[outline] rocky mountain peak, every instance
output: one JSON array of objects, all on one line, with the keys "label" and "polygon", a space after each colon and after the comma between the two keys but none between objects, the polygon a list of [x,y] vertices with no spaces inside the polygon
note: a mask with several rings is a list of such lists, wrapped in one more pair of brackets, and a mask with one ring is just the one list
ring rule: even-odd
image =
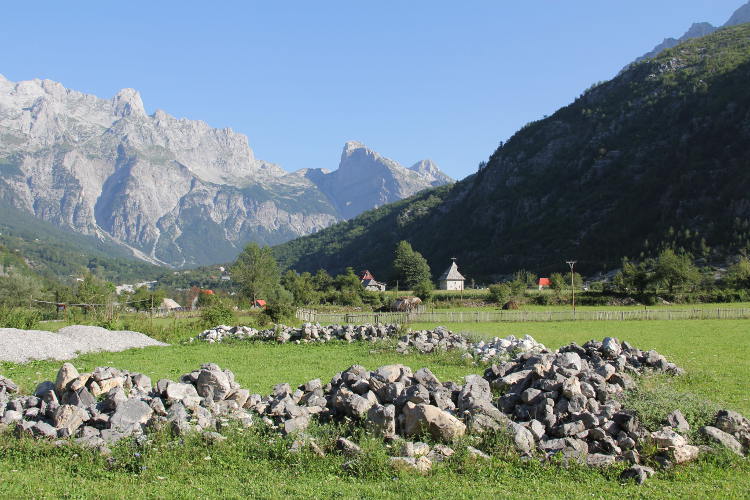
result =
[{"label": "rocky mountain peak", "polygon": [[278,165],[256,158],[245,136],[228,128],[216,129],[202,121],[175,117],[159,109],[147,116],[140,93],[126,87],[109,100],[65,88],[62,84],[49,80],[10,81],[0,78],[0,180],[0,201],[9,199],[13,208],[69,230],[110,239],[132,250],[140,258],[180,266],[231,261],[248,240],[270,245],[319,230],[339,220],[353,217],[365,210],[406,197],[439,182],[433,174],[412,171],[352,140],[346,143],[337,172],[316,169],[288,174]]},{"label": "rocky mountain peak", "polygon": [[[651,51],[636,59],[636,62],[655,57],[664,50],[672,48],[685,41],[706,36],[720,29],[707,22],[696,22],[679,38],[670,37],[665,39]],[[737,9],[726,23],[721,27],[729,27],[750,22],[750,0],[749,2]]]},{"label": "rocky mountain peak", "polygon": [[424,159],[409,167],[409,170],[417,172],[424,176],[432,178],[434,186],[454,182],[451,178],[441,171],[435,162],[430,159]]},{"label": "rocky mountain peak", "polygon": [[143,103],[140,95],[137,90],[130,88],[126,88],[119,91],[112,99],[112,104],[116,115],[120,117],[135,116],[142,117],[146,115]]},{"label": "rocky mountain peak", "polygon": [[750,22],[750,0],[748,3],[742,6],[736,10],[724,26],[724,27],[728,27],[746,23]]}]

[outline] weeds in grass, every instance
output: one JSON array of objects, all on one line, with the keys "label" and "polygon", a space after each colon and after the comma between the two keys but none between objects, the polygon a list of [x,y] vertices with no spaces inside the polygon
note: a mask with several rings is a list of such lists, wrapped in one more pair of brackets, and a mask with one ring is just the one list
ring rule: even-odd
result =
[{"label": "weeds in grass", "polygon": [[660,374],[654,374],[640,378],[637,388],[631,390],[626,393],[623,402],[623,406],[636,411],[637,415],[641,421],[648,429],[655,430],[664,425],[667,415],[673,411],[678,409],[682,412],[690,426],[690,434],[692,438],[698,438],[698,429],[703,426],[711,424],[719,408],[716,404],[694,394],[675,390],[671,385],[671,376]]}]

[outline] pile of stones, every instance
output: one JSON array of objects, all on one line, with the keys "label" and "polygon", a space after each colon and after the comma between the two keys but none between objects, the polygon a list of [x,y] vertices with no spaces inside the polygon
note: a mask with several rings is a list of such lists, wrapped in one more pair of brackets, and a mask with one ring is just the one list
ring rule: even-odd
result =
[{"label": "pile of stones", "polygon": [[[149,377],[140,373],[132,373],[109,367],[98,367],[90,373],[79,373],[71,363],[65,363],[59,371],[55,382],[46,381],[38,385],[33,395],[11,397],[5,390],[0,390],[0,427],[15,424],[16,433],[50,439],[72,438],[81,445],[107,450],[106,446],[133,435],[141,435],[148,429],[159,429],[168,426],[178,435],[193,431],[212,433],[233,421],[245,426],[252,426],[252,417],[243,407],[250,396],[249,391],[240,388],[230,370],[221,370],[216,364],[203,364],[201,368],[183,376],[179,382],[163,379],[153,386]],[[214,437],[221,439],[220,434],[208,434]],[[3,385],[7,388],[7,379],[3,379]]]},{"label": "pile of stones", "polygon": [[493,360],[510,359],[520,354],[530,352],[548,352],[545,346],[537,342],[529,334],[518,340],[513,334],[503,338],[496,337],[490,341],[471,342],[461,335],[452,332],[444,327],[438,327],[433,330],[421,330],[412,332],[400,338],[397,348],[397,352],[407,354],[413,349],[421,353],[428,353],[443,350],[460,350],[468,352],[466,357],[478,360],[485,363]]},{"label": "pile of stones", "polygon": [[581,346],[574,344],[564,347],[553,353],[525,353],[513,361],[495,364],[486,370],[485,377],[494,388],[505,393],[498,399],[498,408],[533,434],[539,450],[551,455],[561,452],[565,458],[584,460],[590,465],[606,465],[623,459],[638,463],[639,459],[637,450],[646,438],[654,439],[658,446],[675,454],[675,461],[681,462],[693,459],[698,449],[687,444],[684,438],[670,429],[651,434],[642,426],[635,414],[622,408],[620,398],[624,391],[635,386],[633,376],[648,370],[680,375],[682,370],[655,351],[644,352],[616,339],[607,337],[602,342],[591,341]]},{"label": "pile of stones", "polygon": [[[611,337],[581,345],[571,344],[554,352],[529,350],[510,361],[495,363],[482,375],[467,375],[462,384],[441,381],[427,367],[416,371],[401,364],[386,365],[371,371],[358,364],[334,375],[327,384],[316,378],[295,388],[286,383],[276,385],[270,395],[264,397],[239,387],[232,372],[209,363],[175,381],[159,380],[154,386],[146,375],[102,367],[81,375],[70,362],[63,365],[55,382],[40,383],[33,396],[13,396],[19,388],[8,379],[0,378],[0,425],[15,424],[17,433],[53,439],[72,438],[82,445],[102,448],[125,437],[167,427],[178,435],[197,431],[214,440],[224,439],[217,431],[234,422],[250,427],[256,418],[283,434],[303,438],[311,421],[340,422],[363,427],[389,441],[428,435],[437,443],[449,443],[468,433],[506,432],[520,455],[548,459],[555,457],[596,466],[606,466],[621,460],[634,465],[622,474],[642,482],[654,472],[638,463],[644,447],[658,450],[656,457],[665,467],[694,459],[700,450],[684,436],[690,426],[678,410],[668,416],[662,429],[646,429],[634,412],[622,407],[622,393],[635,385],[633,376],[650,370],[678,375],[682,370],[655,351],[642,351]],[[714,425],[700,429],[707,437],[742,455],[750,448],[750,422],[737,413],[724,410],[717,415]],[[407,443],[393,464],[422,472],[454,452],[449,447]],[[336,445],[346,454],[356,454],[356,445],[344,439]],[[468,450],[477,457],[482,457],[480,450]],[[502,396],[492,396],[495,388]]]},{"label": "pile of stones", "polygon": [[323,326],[319,324],[306,323],[298,328],[278,324],[274,328],[261,330],[245,326],[231,326],[222,325],[206,330],[198,335],[195,340],[205,341],[210,343],[221,342],[227,339],[272,341],[280,343],[297,342],[295,343],[326,342],[337,340],[350,342],[359,341],[375,341],[398,336],[400,332],[400,326],[396,324],[380,325],[335,325]]},{"label": "pile of stones", "polygon": [[216,343],[230,339],[241,340],[256,340],[283,343],[293,342],[297,343],[326,342],[336,340],[350,342],[360,341],[373,342],[385,339],[398,337],[397,352],[407,354],[413,351],[424,353],[453,350],[465,351],[467,358],[484,362],[499,359],[509,359],[521,353],[532,352],[547,352],[545,345],[536,342],[529,334],[520,339],[512,335],[501,339],[497,337],[490,341],[471,342],[463,336],[452,332],[444,327],[438,327],[433,330],[424,330],[412,331],[399,337],[402,330],[398,324],[374,325],[337,325],[323,326],[319,324],[306,323],[298,328],[278,324],[274,328],[261,330],[246,326],[234,326],[220,325],[199,334],[194,340]]}]

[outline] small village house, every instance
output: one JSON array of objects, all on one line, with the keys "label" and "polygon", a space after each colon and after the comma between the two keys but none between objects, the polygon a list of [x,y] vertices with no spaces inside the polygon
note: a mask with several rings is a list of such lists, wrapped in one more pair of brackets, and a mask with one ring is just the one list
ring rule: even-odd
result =
[{"label": "small village house", "polygon": [[385,291],[386,287],[385,283],[380,282],[376,281],[372,274],[369,270],[365,270],[360,273],[360,280],[362,285],[366,290],[373,291]]},{"label": "small village house", "polygon": [[542,291],[544,287],[545,288],[549,288],[551,284],[550,278],[542,277],[544,278],[539,278],[538,283],[538,287],[539,291]]},{"label": "small village house", "polygon": [[465,279],[459,272],[454,257],[450,266],[439,278],[439,288],[442,290],[447,290],[460,291],[464,290],[464,285]]}]

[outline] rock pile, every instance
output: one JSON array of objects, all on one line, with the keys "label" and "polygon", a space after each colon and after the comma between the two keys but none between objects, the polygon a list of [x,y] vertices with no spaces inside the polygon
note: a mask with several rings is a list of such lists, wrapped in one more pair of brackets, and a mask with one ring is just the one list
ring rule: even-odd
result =
[{"label": "rock pile", "polygon": [[633,413],[623,409],[618,396],[635,385],[632,375],[648,369],[676,374],[682,371],[655,351],[644,352],[616,339],[607,337],[602,342],[591,341],[581,346],[574,344],[564,347],[553,353],[525,353],[515,360],[494,365],[486,370],[485,377],[495,389],[505,392],[498,402],[498,407],[514,421],[532,432],[537,448],[549,455],[561,452],[565,458],[585,461],[590,465],[607,465],[618,459],[627,459],[637,463],[639,445],[645,438],[652,437],[666,449],[677,450],[687,456],[695,451],[672,434],[651,436]]},{"label": "rock pile", "polygon": [[442,350],[464,350],[473,358],[482,362],[488,362],[492,360],[505,360],[510,359],[522,353],[531,352],[548,352],[545,346],[537,342],[529,334],[518,340],[513,334],[503,338],[496,337],[490,341],[471,342],[459,334],[454,333],[444,327],[438,327],[433,330],[423,330],[412,332],[400,338],[396,351],[402,353],[409,353],[412,348],[421,353],[427,353]]},{"label": "rock pile", "polygon": [[[279,325],[271,329],[260,330],[246,326],[231,326],[221,325],[204,331],[194,339],[211,343],[221,342],[228,339],[269,341],[281,343],[294,342],[298,343],[325,342],[336,340],[351,342],[358,341],[374,342],[385,339],[398,337],[402,332],[398,324],[376,325],[338,325],[322,326],[318,324],[306,323],[298,328]],[[444,327],[438,327],[433,330],[420,330],[400,336],[396,350],[405,354],[415,350],[421,353],[428,353],[443,350],[459,350],[468,352],[467,356],[482,362],[488,362],[494,359],[509,359],[520,353],[529,352],[546,352],[545,345],[536,342],[529,334],[520,339],[512,335],[501,339],[497,337],[490,341],[471,342],[461,335],[452,332]]]},{"label": "rock pile", "polygon": [[[622,475],[643,482],[654,470],[638,465],[645,443],[654,444],[661,465],[679,464],[694,459],[700,450],[679,433],[689,431],[689,424],[678,410],[667,416],[665,427],[652,431],[643,427],[635,413],[622,407],[620,395],[634,385],[633,375],[649,370],[678,374],[682,371],[655,351],[642,351],[610,337],[601,342],[591,341],[581,346],[571,344],[554,352],[529,350],[512,360],[494,364],[482,375],[467,375],[462,384],[441,381],[426,367],[415,372],[401,364],[386,365],[372,371],[356,364],[334,375],[328,384],[316,378],[295,388],[286,383],[276,385],[270,395],[264,397],[239,387],[232,372],[209,363],[175,381],[159,380],[154,386],[147,376],[103,366],[81,375],[70,362],[62,366],[55,382],[42,382],[32,396],[10,396],[18,390],[11,380],[0,377],[0,424],[15,424],[17,433],[54,439],[71,437],[83,445],[102,448],[125,437],[168,426],[177,435],[200,430],[210,439],[223,439],[216,431],[233,421],[249,427],[255,417],[284,434],[303,436],[312,420],[342,422],[364,427],[387,440],[428,435],[436,442],[449,443],[466,434],[499,431],[508,433],[516,450],[523,455],[562,456],[565,461],[576,460],[592,466],[606,466],[621,460],[635,464]],[[742,455],[750,446],[750,421],[737,413],[724,410],[717,415],[714,425],[702,428],[704,435]],[[410,443],[393,465],[426,472],[434,461],[450,456],[451,448]],[[341,439],[337,446],[348,455],[357,454],[357,445]],[[478,449],[469,452],[480,459],[484,456]],[[504,393],[494,398],[492,388]]]},{"label": "rock pile", "polygon": [[247,426],[252,425],[252,416],[243,408],[250,395],[249,391],[240,388],[230,370],[221,370],[216,364],[203,364],[201,368],[183,376],[179,382],[163,379],[154,386],[148,376],[107,367],[98,367],[90,373],[80,374],[72,364],[66,362],[59,371],[55,382],[48,381],[38,385],[33,396],[20,396],[10,399],[4,391],[0,391],[0,424],[6,425],[16,424],[16,432],[42,438],[73,438],[81,445],[106,449],[106,445],[114,443],[125,437],[142,434],[148,429],[168,426],[179,435],[193,430],[212,432],[233,420]]},{"label": "rock pile", "polygon": [[280,343],[294,342],[298,343],[319,342],[328,342],[334,340],[341,340],[349,342],[360,341],[375,341],[398,336],[401,327],[397,324],[379,325],[335,325],[323,326],[319,324],[306,323],[298,328],[281,325],[276,325],[273,329],[258,330],[254,328],[245,326],[237,326],[233,327],[222,325],[206,330],[197,336],[196,340],[206,341],[212,343],[221,342],[227,339],[274,341]]}]

